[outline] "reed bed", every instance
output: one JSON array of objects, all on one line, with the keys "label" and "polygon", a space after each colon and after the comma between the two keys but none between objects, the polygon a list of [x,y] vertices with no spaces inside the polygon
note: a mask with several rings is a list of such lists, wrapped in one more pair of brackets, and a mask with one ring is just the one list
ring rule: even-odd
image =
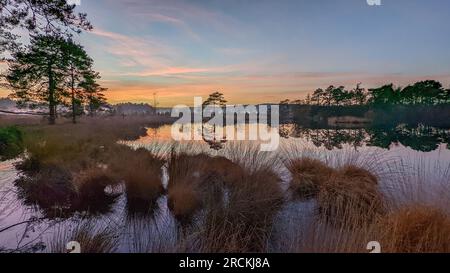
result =
[{"label": "reed bed", "polygon": [[116,229],[109,226],[99,226],[99,224],[88,220],[82,219],[74,223],[68,224],[67,223],[58,225],[53,237],[49,241],[49,247],[48,251],[52,253],[69,253],[74,250],[70,249],[68,245],[69,242],[75,242],[79,243],[81,253],[112,253],[116,251],[118,246],[118,237],[116,233]]},{"label": "reed bed", "polygon": [[[369,252],[366,248],[368,241],[380,241],[385,252],[448,252],[449,220],[450,165],[413,162],[378,151],[359,153],[353,150],[327,151],[311,148],[303,143],[283,142],[280,149],[273,153],[260,152],[258,143],[228,141],[221,150],[211,150],[207,145],[197,142],[176,143],[155,141],[147,144],[132,142],[150,125],[140,120],[128,124],[119,120],[112,120],[106,123],[95,122],[76,125],[78,130],[73,132],[50,128],[30,129],[33,139],[25,137],[26,154],[18,167],[23,174],[16,184],[22,201],[44,211],[48,218],[66,213],[78,226],[64,225],[56,237],[50,239],[50,252],[64,252],[66,240],[81,240],[87,252],[338,252]],[[115,212],[118,206],[124,210],[114,225],[98,225],[98,217]],[[81,212],[90,220],[73,220]],[[108,194],[109,187],[124,189]]]}]

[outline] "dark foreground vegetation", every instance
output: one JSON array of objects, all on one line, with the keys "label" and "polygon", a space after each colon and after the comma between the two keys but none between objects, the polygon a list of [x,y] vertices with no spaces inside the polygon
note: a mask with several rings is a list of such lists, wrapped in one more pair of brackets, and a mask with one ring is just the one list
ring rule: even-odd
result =
[{"label": "dark foreground vegetation", "polygon": [[23,136],[21,131],[15,126],[9,127],[0,127],[0,160],[5,160],[15,158],[23,152]]},{"label": "dark foreground vegetation", "polygon": [[[213,155],[196,148],[188,149],[172,144],[151,149],[133,148],[117,141],[135,139],[146,132],[145,127],[158,125],[161,120],[151,120],[147,117],[130,119],[114,118],[80,120],[80,124],[36,125],[22,126],[24,146],[27,152],[17,164],[21,176],[13,183],[21,203],[40,212],[44,219],[59,222],[67,220],[75,222],[75,227],[63,226],[46,241],[44,251],[65,252],[67,242],[74,240],[82,243],[83,252],[124,252],[121,236],[132,236],[131,252],[365,252],[368,241],[379,240],[383,247],[383,252],[450,252],[450,219],[447,203],[392,202],[379,180],[402,170],[385,170],[380,162],[358,162],[354,160],[344,160],[337,165],[328,160],[303,153],[294,146],[287,146],[277,154],[264,154],[248,145],[240,144],[228,147],[224,153]],[[113,225],[113,221],[105,226],[93,221],[96,217],[111,214],[121,196],[126,200],[122,204],[125,214],[123,225]],[[313,220],[294,224],[288,232],[280,224],[305,214],[301,208],[308,204],[313,204]],[[157,220],[164,213],[162,208],[168,208],[166,221]],[[284,178],[280,170],[287,169],[290,179]],[[28,247],[12,251],[31,251]],[[175,223],[167,228],[165,221]],[[401,184],[397,190],[401,190],[407,184]],[[307,222],[311,226],[301,228]]]}]

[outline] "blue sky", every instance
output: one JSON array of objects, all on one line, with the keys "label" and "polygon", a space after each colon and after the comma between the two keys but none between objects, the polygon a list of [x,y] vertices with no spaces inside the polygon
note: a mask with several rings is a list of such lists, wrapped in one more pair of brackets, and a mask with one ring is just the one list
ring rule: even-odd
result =
[{"label": "blue sky", "polygon": [[192,104],[194,95],[206,96],[210,92],[218,90],[224,93],[231,103],[275,102],[285,98],[295,99],[301,98],[316,88],[331,85],[346,85],[349,89],[361,81],[366,88],[391,82],[402,85],[429,78],[440,80],[445,86],[450,86],[450,23],[450,0],[382,0],[382,6],[369,6],[365,0],[271,0],[213,0],[209,1],[133,0],[82,0],[79,10],[87,12],[95,28],[93,32],[83,34],[78,38],[95,60],[97,69],[103,74],[103,84],[110,89],[107,96],[111,102],[133,101],[140,102],[152,101],[154,92],[163,106],[168,106],[181,103]]}]

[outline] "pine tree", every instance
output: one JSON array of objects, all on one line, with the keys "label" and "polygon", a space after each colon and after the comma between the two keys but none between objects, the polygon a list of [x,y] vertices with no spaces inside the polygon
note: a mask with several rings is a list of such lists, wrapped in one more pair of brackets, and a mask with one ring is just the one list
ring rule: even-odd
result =
[{"label": "pine tree", "polygon": [[100,86],[97,81],[100,77],[99,73],[93,71],[93,70],[89,70],[84,72],[83,79],[79,86],[81,88],[84,95],[84,101],[87,105],[89,109],[89,115],[93,117],[94,113],[101,105],[106,103],[106,100],[103,94],[107,89]]},{"label": "pine tree", "polygon": [[211,105],[215,105],[223,107],[226,106],[227,101],[225,99],[223,94],[219,92],[215,92],[211,94],[210,94],[208,98],[203,104],[203,106]]},{"label": "pine tree", "polygon": [[79,89],[79,85],[84,81],[83,77],[89,74],[93,64],[93,61],[88,55],[82,46],[75,43],[69,39],[64,44],[63,51],[66,70],[65,73],[66,79],[65,86],[67,87],[70,99],[70,103],[72,111],[72,122],[76,124],[76,117],[80,109],[79,109],[84,98],[83,89]]},{"label": "pine tree", "polygon": [[49,109],[49,123],[54,125],[56,116],[56,107],[59,99],[62,95],[64,88],[62,85],[65,67],[64,54],[64,40],[59,37],[40,35],[32,37],[31,43],[27,48],[25,52],[21,51],[15,52],[9,62],[10,66],[5,76],[8,85],[13,91],[11,97],[19,99],[21,101],[26,101],[47,102]]},{"label": "pine tree", "polygon": [[75,5],[69,4],[67,0],[0,0],[0,52],[7,50],[12,50],[18,47],[20,36],[16,34],[15,29],[25,30],[34,35],[46,35],[67,36],[74,32],[79,33],[83,30],[91,30],[92,26],[88,20],[86,13],[75,13]]}]

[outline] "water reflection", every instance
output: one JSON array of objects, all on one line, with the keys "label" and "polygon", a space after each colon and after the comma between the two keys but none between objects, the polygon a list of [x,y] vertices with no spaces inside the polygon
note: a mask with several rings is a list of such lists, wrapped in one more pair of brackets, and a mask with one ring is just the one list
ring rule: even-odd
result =
[{"label": "water reflection", "polygon": [[[450,150],[450,128],[439,128],[420,124],[416,126],[412,126],[404,124],[388,127],[343,128],[324,128],[320,129],[304,127],[298,124],[293,123],[291,124],[281,124],[279,127],[279,136],[286,139],[299,139],[307,141],[318,147],[324,147],[329,150],[337,149],[341,149],[345,146],[349,146],[357,149],[361,147],[368,146],[390,149],[393,147],[401,145],[412,149],[416,151],[429,152],[436,150],[443,144]],[[155,140],[171,141],[170,126],[164,126],[157,129],[153,128],[148,130],[148,135],[138,140],[139,143],[150,143]],[[223,140],[211,141],[204,138],[203,142],[209,145],[211,149],[218,150],[222,149],[225,143],[230,140]],[[249,130],[247,125],[245,130]]]},{"label": "water reflection", "polygon": [[400,144],[416,151],[429,152],[438,149],[441,144],[447,144],[447,148],[450,148],[449,142],[450,138],[450,130],[421,125],[413,127],[403,124],[395,127],[373,128],[347,129],[314,129],[304,128],[295,124],[285,124],[280,126],[280,136],[286,138],[300,138],[311,142],[317,147],[324,147],[329,150],[337,149],[341,149],[346,145],[357,148],[364,146],[373,146],[386,149],[390,149],[393,145],[397,146]]}]

